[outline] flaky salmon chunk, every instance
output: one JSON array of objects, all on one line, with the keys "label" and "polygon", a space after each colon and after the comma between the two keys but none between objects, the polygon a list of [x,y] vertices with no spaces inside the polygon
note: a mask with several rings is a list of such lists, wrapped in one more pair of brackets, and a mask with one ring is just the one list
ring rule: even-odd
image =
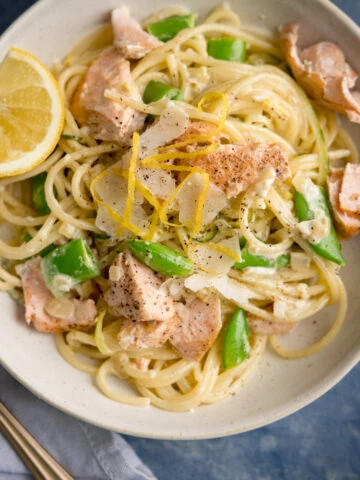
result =
[{"label": "flaky salmon chunk", "polygon": [[129,8],[124,5],[112,11],[111,19],[114,35],[114,44],[115,46],[123,56],[129,59],[138,59],[143,57],[152,50],[163,44],[157,38],[149,34],[143,30],[138,22],[130,16]]},{"label": "flaky salmon chunk", "polygon": [[204,169],[209,175],[210,181],[214,184],[226,194],[227,198],[231,198],[248,189],[258,178],[261,173],[271,166],[275,169],[277,178],[285,180],[291,176],[288,159],[286,153],[281,145],[275,144],[253,143],[255,144],[228,144],[220,145],[216,151],[207,155],[184,161],[181,163]]},{"label": "flaky salmon chunk", "polygon": [[170,320],[175,314],[175,310],[173,301],[166,288],[162,286],[162,281],[151,269],[139,261],[127,250],[116,257],[112,267],[119,269],[119,279],[115,281],[111,281],[109,290],[105,293],[105,300],[111,308],[112,313],[136,321],[146,322],[151,321],[158,321],[158,322]]},{"label": "flaky salmon chunk", "polygon": [[286,334],[293,328],[295,324],[293,323],[278,322],[265,320],[257,317],[255,315],[247,314],[247,321],[251,332],[262,335],[282,335]]},{"label": "flaky salmon chunk", "polygon": [[333,43],[329,42],[321,42],[299,52],[297,46],[299,25],[295,24],[290,24],[280,28],[280,43],[286,58],[297,81],[312,98],[331,110],[344,114],[353,122],[360,123],[360,92],[352,90],[355,85],[358,75],[350,66],[346,61],[343,53],[339,47]]},{"label": "flaky salmon chunk", "polygon": [[97,59],[93,62],[76,92],[71,103],[71,110],[78,123],[82,126],[88,126],[92,135],[98,140],[113,141],[121,144],[129,142],[133,133],[142,129],[144,124],[145,115],[119,103],[106,99],[104,95],[106,89],[113,89],[135,100],[140,100],[141,96],[132,78],[130,70],[130,63],[112,46],[103,51]]},{"label": "flaky salmon chunk", "polygon": [[354,164],[348,163],[345,168],[331,168],[328,178],[328,189],[331,206],[337,232],[345,239],[351,238],[359,233],[360,229],[360,164]]},{"label": "flaky salmon chunk", "polygon": [[[40,257],[37,257],[15,267],[16,271],[20,275],[24,294],[25,306],[25,318],[28,323],[32,323],[35,329],[41,332],[52,333],[59,333],[74,330],[88,330],[95,324],[97,312],[95,302],[91,299],[86,300],[70,299],[56,299],[47,287],[40,268]],[[56,302],[59,302],[59,316],[50,315],[48,311],[51,305],[53,312],[56,307]],[[61,305],[66,305],[66,313]]]},{"label": "flaky salmon chunk", "polygon": [[217,294],[212,294],[204,301],[197,298],[188,300],[185,305],[181,303],[176,303],[176,311],[181,320],[175,328],[170,337],[170,342],[176,351],[184,358],[190,360],[200,360],[213,344],[222,326],[220,300]]},{"label": "flaky salmon chunk", "polygon": [[176,315],[165,321],[148,321],[144,322],[140,321],[125,320],[122,324],[117,336],[120,346],[125,349],[129,349],[134,348],[134,349],[157,348],[164,344],[168,339],[180,322],[180,318]]}]

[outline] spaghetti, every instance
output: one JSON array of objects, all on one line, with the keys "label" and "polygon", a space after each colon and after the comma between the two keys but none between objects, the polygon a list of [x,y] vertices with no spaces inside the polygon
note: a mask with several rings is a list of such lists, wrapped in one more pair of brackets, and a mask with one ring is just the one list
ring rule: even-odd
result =
[{"label": "spaghetti", "polygon": [[[82,371],[95,376],[97,385],[104,394],[115,401],[137,406],[153,405],[170,411],[188,411],[200,405],[222,401],[237,391],[256,368],[266,347],[267,335],[253,332],[250,336],[251,350],[247,360],[226,371],[221,364],[223,329],[207,353],[198,361],[184,359],[167,343],[158,348],[123,349],[116,338],[123,321],[110,314],[102,296],[108,287],[109,267],[128,240],[138,236],[146,240],[155,240],[193,259],[195,267],[194,274],[185,279],[164,279],[164,284],[180,298],[183,291],[191,292],[201,299],[211,290],[220,296],[222,321],[225,326],[235,308],[240,307],[251,317],[271,325],[286,324],[289,328],[332,304],[338,304],[338,314],[329,332],[315,344],[298,351],[291,351],[282,346],[281,338],[274,333],[269,337],[272,348],[283,358],[300,358],[314,353],[328,345],[340,329],[346,314],[346,292],[335,264],[317,255],[298,230],[291,182],[279,182],[264,175],[242,194],[227,202],[208,224],[203,224],[204,206],[210,187],[209,175],[199,167],[174,163],[174,159],[193,159],[216,151],[220,137],[233,144],[277,143],[288,155],[292,179],[300,172],[318,184],[324,184],[329,158],[331,162],[358,162],[358,154],[350,138],[339,125],[333,113],[311,102],[305,93],[287,72],[281,51],[272,39],[242,27],[239,17],[222,4],[200,25],[179,32],[175,37],[132,64],[131,74],[141,94],[150,81],[162,82],[182,90],[183,99],[175,102],[191,122],[200,121],[211,125],[210,133],[189,136],[141,156],[141,134],[133,134],[131,153],[118,143],[97,142],[86,127],[79,127],[70,110],[71,100],[90,64],[113,40],[111,28],[107,25],[89,36],[74,48],[63,63],[55,66],[55,72],[66,106],[66,122],[63,136],[56,149],[46,161],[28,173],[0,180],[0,209],[3,222],[11,232],[10,241],[0,240],[0,289],[19,294],[21,282],[14,269],[17,264],[40,253],[48,245],[84,238],[96,253],[102,273],[100,277],[79,287],[79,297],[96,299],[98,313],[96,328],[86,333],[74,330],[56,336],[57,348],[66,361]],[[250,252],[269,258],[287,254],[291,260],[285,268],[275,269],[248,268],[241,270],[222,268],[224,257],[230,264],[240,260],[238,253],[230,249],[226,240],[245,238]],[[207,52],[207,39],[227,36],[246,41],[248,58],[257,57],[258,64],[231,62],[210,57]],[[164,198],[160,199],[136,173],[141,166],[182,181]],[[147,104],[112,89],[104,91],[106,98],[148,115],[160,116],[167,107],[167,100]],[[46,171],[45,195],[51,214],[39,217],[31,204],[31,178]],[[181,221],[178,199],[190,178],[200,188],[191,220]],[[172,8],[157,13],[143,23],[143,27],[169,16],[189,13],[181,8]],[[110,376],[129,381],[138,396],[120,393]],[[125,192],[120,206],[111,204],[105,191],[111,186]],[[219,271],[203,263],[205,252],[219,262]],[[204,229],[213,235],[210,240],[198,241]],[[269,56],[275,65],[265,64]]]}]

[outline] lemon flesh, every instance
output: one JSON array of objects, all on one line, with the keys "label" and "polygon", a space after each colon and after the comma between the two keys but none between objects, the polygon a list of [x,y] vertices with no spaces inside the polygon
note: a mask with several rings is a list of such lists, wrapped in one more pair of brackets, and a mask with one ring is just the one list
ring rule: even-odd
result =
[{"label": "lemon flesh", "polygon": [[29,53],[12,47],[0,66],[0,177],[17,175],[29,171],[47,158],[58,143],[64,124],[64,104],[61,93],[55,79],[49,70],[37,59]]}]

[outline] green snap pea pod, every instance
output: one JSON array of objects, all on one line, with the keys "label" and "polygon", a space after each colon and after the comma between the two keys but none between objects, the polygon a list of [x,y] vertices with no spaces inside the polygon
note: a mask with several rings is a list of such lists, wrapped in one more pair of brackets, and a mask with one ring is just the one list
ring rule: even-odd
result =
[{"label": "green snap pea pod", "polygon": [[150,34],[156,37],[161,41],[166,42],[170,40],[176,36],[178,32],[184,29],[195,27],[197,19],[197,14],[189,14],[187,15],[178,15],[172,16],[151,24],[147,27]]},{"label": "green snap pea pod", "polygon": [[73,288],[78,284],[90,279],[94,278],[100,275],[100,270],[97,261],[87,243],[82,239],[77,239],[57,247],[41,259],[41,268],[46,284],[55,296],[60,296]]},{"label": "green snap pea pod", "polygon": [[230,320],[226,328],[223,343],[222,361],[224,370],[232,368],[243,362],[248,357],[251,350],[248,326],[245,311],[241,308],[237,308]]},{"label": "green snap pea pod", "polygon": [[47,176],[47,172],[43,172],[31,178],[31,183],[32,201],[37,211],[41,215],[48,215],[51,211],[47,203],[45,193],[45,183]]},{"label": "green snap pea pod", "polygon": [[183,94],[181,90],[165,83],[157,81],[150,81],[146,86],[143,95],[143,99],[144,103],[148,104],[160,100],[165,97],[171,100],[183,100]]},{"label": "green snap pea pod", "polygon": [[140,240],[130,240],[128,244],[130,251],[142,262],[154,270],[167,276],[173,276],[184,277],[190,275],[193,271],[193,266],[190,260],[180,253],[159,243]]},{"label": "green snap pea pod", "polygon": [[265,256],[252,254],[249,250],[246,241],[244,242],[240,242],[241,250],[241,255],[242,259],[241,262],[237,262],[232,266],[236,269],[242,269],[248,267],[255,267],[274,268],[278,270],[285,267],[289,265],[290,259],[288,255],[284,254],[278,256],[274,258],[270,258]]},{"label": "green snap pea pod", "polygon": [[328,235],[320,240],[318,243],[308,243],[317,254],[338,264],[344,267],[345,261],[341,251],[341,246],[336,234],[330,211],[329,202],[327,192],[323,187],[314,184],[314,188],[318,189],[318,196],[314,197],[311,203],[308,202],[301,193],[295,190],[295,206],[298,217],[300,221],[304,221],[313,220],[315,217],[315,211],[321,209],[329,220],[330,224],[330,229]]},{"label": "green snap pea pod", "polygon": [[244,62],[246,58],[246,42],[242,40],[235,38],[216,38],[212,39],[209,39],[207,43],[207,49],[208,55],[214,58],[234,62]]}]

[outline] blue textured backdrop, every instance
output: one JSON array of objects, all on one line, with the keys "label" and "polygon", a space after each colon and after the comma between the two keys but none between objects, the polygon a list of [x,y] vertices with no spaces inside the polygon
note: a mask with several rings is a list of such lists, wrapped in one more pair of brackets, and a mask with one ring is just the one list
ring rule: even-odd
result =
[{"label": "blue textured backdrop", "polygon": [[[357,367],[339,384],[324,396],[311,405],[287,418],[269,426],[248,433],[220,439],[196,441],[162,441],[125,437],[160,480],[276,480],[360,480],[360,368]],[[0,0],[0,34],[20,14],[34,2],[33,0]],[[338,0],[334,2],[360,24],[360,0]]]}]

